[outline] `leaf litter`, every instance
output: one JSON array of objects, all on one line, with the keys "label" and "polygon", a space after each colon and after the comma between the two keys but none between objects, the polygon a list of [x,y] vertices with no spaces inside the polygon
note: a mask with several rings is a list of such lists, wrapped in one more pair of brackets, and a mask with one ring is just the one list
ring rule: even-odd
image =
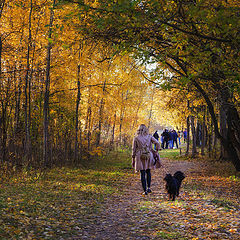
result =
[{"label": "leaf litter", "polygon": [[116,169],[76,169],[60,168],[49,171],[43,178],[36,182],[12,179],[7,183],[2,183],[0,193],[0,239],[222,239],[240,239],[240,202],[239,198],[240,182],[230,178],[211,175],[207,171],[209,167],[206,163],[182,161],[178,161],[163,159],[164,164],[170,173],[174,173],[177,169],[183,171],[187,176],[183,183],[179,196],[175,202],[168,201],[163,182],[164,173],[161,169],[152,171],[152,193],[145,196],[141,195],[142,191],[139,176],[124,168],[118,170],[115,175]]}]

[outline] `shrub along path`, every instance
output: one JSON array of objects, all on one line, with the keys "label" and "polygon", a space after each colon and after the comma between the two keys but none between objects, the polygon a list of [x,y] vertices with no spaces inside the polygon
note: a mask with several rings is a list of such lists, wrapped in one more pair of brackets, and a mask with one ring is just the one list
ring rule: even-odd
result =
[{"label": "shrub along path", "polygon": [[146,196],[141,195],[142,191],[138,174],[133,174],[131,169],[129,169],[130,161],[127,153],[114,154],[108,157],[86,165],[80,169],[58,168],[50,171],[40,177],[35,174],[22,174],[7,181],[2,180],[0,194],[0,239],[140,239],[240,239],[240,183],[239,178],[229,177],[225,174],[221,176],[215,173],[213,165],[205,162],[196,162],[162,159],[167,170],[171,173],[180,170],[186,174],[186,178],[183,183],[179,198],[174,202],[168,200],[164,188],[163,178],[165,174],[161,169],[152,172],[152,193]]}]

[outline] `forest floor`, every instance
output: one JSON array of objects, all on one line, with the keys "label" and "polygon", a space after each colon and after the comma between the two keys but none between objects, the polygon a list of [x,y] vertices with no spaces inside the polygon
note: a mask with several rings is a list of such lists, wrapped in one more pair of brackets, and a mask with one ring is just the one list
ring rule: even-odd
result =
[{"label": "forest floor", "polygon": [[42,175],[35,173],[27,173],[12,177],[7,180],[2,179],[0,186],[0,239],[104,239],[200,239],[240,239],[240,178],[229,173],[227,164],[217,165],[212,162],[200,160],[199,161],[174,158],[162,158],[163,163],[168,172],[173,173],[178,170],[184,171],[186,177],[183,182],[180,194],[176,201],[168,201],[163,179],[165,174],[162,169],[152,171],[152,192],[146,196],[142,195],[142,191],[139,176],[130,169],[129,153],[124,152],[120,153],[113,153],[107,157],[85,164],[80,168],[57,168],[50,170]]}]

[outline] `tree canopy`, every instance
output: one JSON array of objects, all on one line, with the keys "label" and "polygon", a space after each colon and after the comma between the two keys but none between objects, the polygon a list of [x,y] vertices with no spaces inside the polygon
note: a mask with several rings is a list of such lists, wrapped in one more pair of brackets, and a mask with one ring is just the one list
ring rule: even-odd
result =
[{"label": "tree canopy", "polygon": [[[64,0],[54,1],[10,1],[1,1],[0,51],[1,103],[1,157],[4,162],[11,157],[11,163],[25,164],[31,162],[41,162],[43,152],[51,157],[45,160],[46,165],[56,163],[61,156],[70,161],[73,157],[77,161],[82,157],[101,153],[103,144],[130,143],[137,124],[144,122],[152,129],[156,128],[159,124],[180,129],[186,126],[185,120],[188,115],[195,116],[203,127],[205,119],[210,128],[214,124],[215,133],[234,165],[239,171],[239,141],[240,137],[239,122],[239,10],[238,1],[213,1],[207,0],[185,1],[141,0],[103,1]],[[24,153],[24,160],[19,160]]]},{"label": "tree canopy", "polygon": [[[88,36],[111,43],[113,47],[119,50],[133,52],[135,56],[146,62],[156,61],[161,69],[161,75],[165,73],[162,69],[167,69],[172,73],[157,80],[169,88],[176,87],[195,94],[200,92],[208,107],[214,125],[215,133],[220,140],[225,149],[229,149],[230,158],[239,170],[239,119],[238,112],[239,86],[239,47],[240,43],[239,30],[239,7],[237,1],[211,1],[207,0],[191,1],[158,1],[154,0],[146,1],[70,1],[79,5],[79,15],[82,21],[78,27]],[[214,104],[215,98],[226,113],[228,129],[227,137],[222,136],[220,132]]]}]

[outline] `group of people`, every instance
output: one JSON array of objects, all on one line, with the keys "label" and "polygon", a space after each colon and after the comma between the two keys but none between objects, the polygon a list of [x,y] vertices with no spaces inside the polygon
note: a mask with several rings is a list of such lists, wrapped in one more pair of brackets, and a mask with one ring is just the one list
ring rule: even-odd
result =
[{"label": "group of people", "polygon": [[[168,147],[173,148],[175,142],[177,149],[178,147],[178,138],[181,145],[181,138],[183,137],[185,142],[186,136],[186,130],[178,133],[174,130],[168,131],[166,128],[162,133],[160,138],[157,131],[153,134],[153,136],[149,134],[148,128],[142,123],[137,130],[137,135],[138,136],[134,137],[132,148],[132,166],[136,171],[140,171],[140,176],[143,190],[143,194],[146,195],[152,192],[151,187],[151,169],[161,168],[162,164],[158,152],[161,148],[161,143],[163,149]],[[160,145],[159,138],[162,140]],[[152,145],[155,145],[153,150]]]},{"label": "group of people", "polygon": [[184,131],[177,131],[173,129],[167,130],[169,129],[164,129],[164,130],[161,135],[161,137],[160,138],[157,131],[155,131],[154,135],[153,133],[153,137],[158,141],[159,141],[159,137],[160,139],[162,149],[169,149],[167,148],[173,149],[175,144],[176,148],[178,148],[179,145],[181,145],[181,142],[183,139],[185,143],[186,141],[187,136],[187,132],[186,128]]}]

